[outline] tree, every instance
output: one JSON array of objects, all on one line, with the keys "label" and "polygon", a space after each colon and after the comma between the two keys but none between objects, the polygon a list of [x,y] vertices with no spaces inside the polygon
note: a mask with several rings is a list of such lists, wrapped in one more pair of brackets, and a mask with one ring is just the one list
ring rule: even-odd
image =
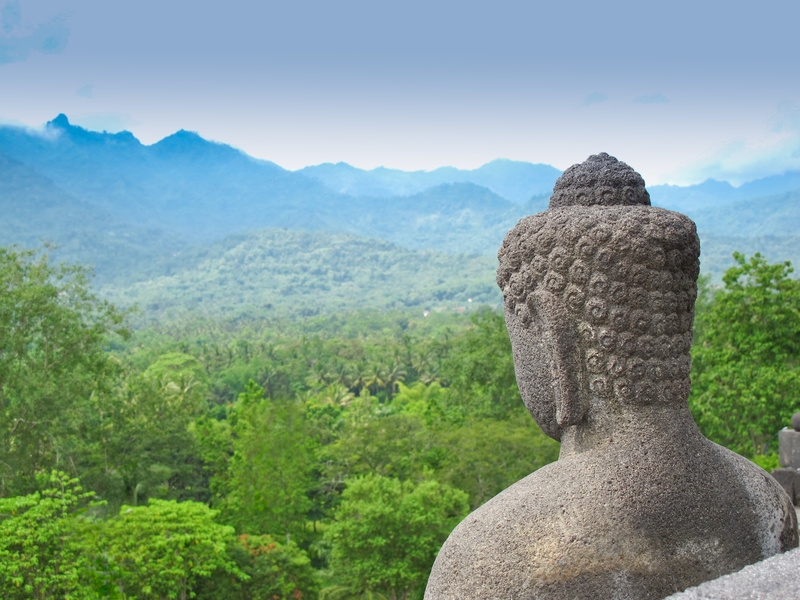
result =
[{"label": "tree", "polygon": [[514,483],[545,465],[557,460],[559,452],[559,444],[544,434],[530,416],[526,412],[504,421],[489,419],[474,420],[455,429],[444,429],[438,433],[437,438],[443,450],[440,461],[433,470],[436,479],[465,491],[469,494],[471,508],[476,508]]},{"label": "tree", "polygon": [[179,406],[179,410],[191,415],[195,414],[205,407],[205,403],[208,393],[208,378],[202,364],[195,357],[179,352],[171,352],[161,356],[147,368],[143,375],[158,382],[164,400],[170,404]]},{"label": "tree", "polygon": [[212,578],[201,581],[197,589],[197,600],[296,600],[316,598],[318,590],[317,573],[313,567],[307,553],[292,541],[284,543],[269,535],[244,535],[238,537],[235,542],[229,545],[228,552],[240,570],[248,575],[249,580],[232,582],[230,576],[223,572],[219,572]]},{"label": "tree", "polygon": [[56,598],[73,599],[84,597],[82,593],[90,577],[93,555],[82,543],[80,518],[94,494],[83,490],[76,479],[72,479],[62,472],[53,472],[46,480],[46,489],[29,495],[0,499],[0,597],[6,600],[23,600]]},{"label": "tree", "polygon": [[111,389],[96,392],[85,402],[86,408],[81,430],[85,450],[78,465],[84,482],[106,499],[115,511],[123,503],[135,505],[146,504],[148,498],[207,500],[208,496],[207,474],[202,472],[199,447],[191,426],[200,409],[200,399],[191,388],[185,393],[186,386],[177,385],[165,375],[154,375],[148,370],[140,375],[124,367]]},{"label": "tree", "polygon": [[424,467],[424,458],[433,443],[432,437],[421,419],[411,414],[397,413],[382,414],[377,409],[378,405],[375,397],[363,394],[352,405],[346,416],[346,421],[337,441],[324,448],[323,457],[328,459],[326,469],[328,477],[338,480],[352,476],[372,474],[408,479],[420,474]]},{"label": "tree", "polygon": [[303,406],[293,401],[278,402],[265,398],[263,388],[251,381],[246,390],[240,397],[234,416],[233,436],[234,454],[230,463],[229,487],[225,511],[240,533],[286,535],[287,541],[293,536],[302,536],[306,514],[312,506],[307,493],[313,487],[314,441],[308,434]]},{"label": "tree", "polygon": [[181,503],[169,500],[151,500],[148,506],[133,507],[123,506],[119,516],[107,522],[104,529],[104,550],[115,569],[117,584],[124,595],[144,599],[176,598],[183,600],[194,597],[198,582],[221,571],[236,579],[247,580],[248,576],[239,569],[226,552],[234,533],[233,528],[218,524],[214,520],[218,512],[201,503],[189,501]]},{"label": "tree", "polygon": [[75,444],[84,414],[85,402],[94,391],[107,386],[117,366],[104,349],[108,336],[115,332],[127,336],[123,313],[93,295],[88,289],[89,271],[82,266],[51,265],[47,248],[37,251],[9,247],[0,249],[0,348],[0,497],[28,493],[36,487],[36,473],[56,468],[74,471],[73,460],[80,450]]},{"label": "tree", "polygon": [[790,263],[770,264],[758,253],[748,260],[742,254],[734,253],[736,264],[724,274],[724,288],[716,292],[710,305],[699,316],[698,331],[703,332],[693,347],[693,388],[690,403],[694,415],[704,433],[712,439],[747,456],[765,453],[766,444],[800,407],[796,392],[800,387],[800,282],[789,277],[793,270]]},{"label": "tree", "polygon": [[335,516],[335,520],[326,531],[325,538],[332,544],[331,565],[335,577],[355,594],[362,594],[367,591],[385,592],[390,600],[406,600],[414,589],[424,585],[439,548],[451,531],[468,512],[467,495],[460,490],[430,480],[417,483],[379,476],[367,476],[350,481]]},{"label": "tree", "polygon": [[442,364],[442,379],[449,387],[449,411],[451,419],[458,420],[470,416],[500,418],[505,418],[514,413],[524,411],[523,405],[516,381],[510,341],[502,315],[489,310],[484,310],[473,317],[473,326],[453,342],[454,348]]},{"label": "tree", "polygon": [[392,406],[399,408],[405,413],[423,419],[429,426],[442,418],[442,407],[446,393],[438,381],[433,381],[428,384],[421,381],[417,381],[408,386],[398,383],[398,392],[392,402]]}]

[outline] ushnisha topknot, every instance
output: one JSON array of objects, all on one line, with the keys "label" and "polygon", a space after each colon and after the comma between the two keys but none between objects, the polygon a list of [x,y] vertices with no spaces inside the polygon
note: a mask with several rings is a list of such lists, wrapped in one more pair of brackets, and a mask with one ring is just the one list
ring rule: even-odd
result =
[{"label": "ushnisha topknot", "polygon": [[606,153],[589,156],[585,162],[574,165],[567,169],[556,182],[550,199],[549,208],[555,208],[570,206],[614,206],[651,205],[649,194],[645,188],[644,178],[631,167]]}]

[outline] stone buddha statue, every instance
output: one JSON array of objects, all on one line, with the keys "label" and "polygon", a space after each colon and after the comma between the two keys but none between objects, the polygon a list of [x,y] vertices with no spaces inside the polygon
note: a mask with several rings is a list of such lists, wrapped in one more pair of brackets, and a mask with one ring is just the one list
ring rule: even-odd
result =
[{"label": "stone buddha statue", "polygon": [[508,233],[499,252],[498,284],[503,291],[506,324],[511,338],[517,380],[524,404],[545,433],[561,442],[560,458],[516,483],[470,514],[452,533],[437,556],[427,587],[425,600],[658,599],[799,545],[795,508],[776,481],[750,461],[704,438],[689,412],[692,327],[699,269],[699,242],[694,223],[684,215],[652,206],[642,177],[629,166],[603,153],[567,170],[555,184],[548,211],[524,218]]}]

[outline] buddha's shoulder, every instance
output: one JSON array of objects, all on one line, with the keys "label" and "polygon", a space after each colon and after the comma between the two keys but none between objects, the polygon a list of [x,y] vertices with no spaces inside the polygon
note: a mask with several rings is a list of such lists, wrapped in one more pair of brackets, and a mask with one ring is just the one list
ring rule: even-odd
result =
[{"label": "buddha's shoulder", "polygon": [[[643,576],[630,568],[641,560],[641,545],[637,543],[636,524],[622,508],[619,497],[605,493],[612,485],[611,470],[584,468],[586,463],[562,459],[535,472],[504,491],[469,515],[452,533],[439,552],[430,577],[426,593],[426,600],[461,600],[596,599],[598,590],[613,590],[614,578],[623,579],[638,590],[644,583]],[[664,557],[659,555],[648,562],[663,563]],[[668,589],[662,594],[651,597],[663,597],[677,589]],[[606,597],[629,598],[624,594],[610,594]],[[649,597],[637,592],[632,597]]]},{"label": "buddha's shoulder", "polygon": [[[613,588],[619,580],[650,591],[643,595],[621,593],[614,597],[659,597],[737,569],[797,544],[796,518],[784,495],[762,470],[737,456],[710,446],[701,448],[708,471],[695,469],[679,454],[671,460],[639,459],[630,463],[611,454],[563,458],[522,479],[471,513],[451,534],[436,559],[426,594],[428,600],[520,598],[595,598],[591,590]],[[683,573],[681,581],[675,581],[674,573]]]},{"label": "buddha's shoulder", "polygon": [[[453,562],[452,568],[472,568],[500,553],[508,557],[514,555],[524,562],[532,557],[531,552],[540,553],[545,546],[554,551],[567,549],[569,535],[565,535],[565,526],[568,520],[570,528],[581,528],[580,522],[575,522],[576,501],[583,505],[583,511],[591,521],[594,517],[588,516],[595,512],[591,495],[580,489],[585,485],[591,483],[572,476],[576,471],[563,461],[558,461],[542,468],[514,484],[468,515],[453,531],[443,547],[436,562]],[[588,499],[582,503],[581,498]]]}]

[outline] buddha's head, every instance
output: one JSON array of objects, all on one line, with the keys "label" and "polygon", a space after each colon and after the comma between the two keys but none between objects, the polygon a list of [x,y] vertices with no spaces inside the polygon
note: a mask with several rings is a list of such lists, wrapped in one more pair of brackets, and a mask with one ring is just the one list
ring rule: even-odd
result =
[{"label": "buddha's head", "polygon": [[499,252],[498,284],[503,291],[506,322],[512,343],[517,380],[525,405],[546,434],[559,440],[563,428],[619,414],[631,407],[650,405],[679,405],[687,400],[690,389],[690,351],[699,266],[699,242],[693,221],[681,214],[651,206],[642,177],[623,162],[602,153],[568,169],[556,182],[548,210],[523,219],[508,233]]}]

